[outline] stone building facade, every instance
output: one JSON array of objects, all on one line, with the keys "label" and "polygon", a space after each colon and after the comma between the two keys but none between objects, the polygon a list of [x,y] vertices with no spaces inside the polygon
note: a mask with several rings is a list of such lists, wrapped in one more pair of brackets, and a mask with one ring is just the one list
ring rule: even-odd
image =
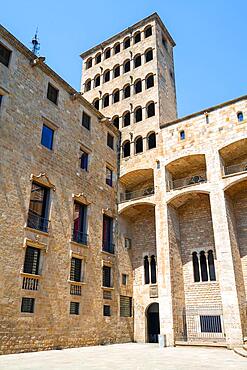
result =
[{"label": "stone building facade", "polygon": [[246,225],[247,209],[247,95],[182,118],[177,118],[173,49],[175,43],[157,14],[155,13],[82,54],[83,62],[81,93],[77,92],[48,67],[42,58],[38,58],[1,26],[0,31],[0,74],[1,208],[1,243],[3,251],[0,263],[1,273],[0,300],[2,328],[0,341],[2,353],[128,341],[157,342],[159,334],[164,336],[167,345],[186,343],[216,344],[231,347],[241,344],[247,335],[246,304],[247,264],[246,253],[247,231]]}]

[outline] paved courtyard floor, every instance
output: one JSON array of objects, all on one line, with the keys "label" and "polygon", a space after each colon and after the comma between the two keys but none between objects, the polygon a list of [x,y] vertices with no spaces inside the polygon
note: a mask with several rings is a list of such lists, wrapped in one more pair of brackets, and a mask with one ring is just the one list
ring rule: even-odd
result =
[{"label": "paved courtyard floor", "polygon": [[240,356],[229,350],[221,348],[178,347],[174,348],[164,348],[160,349],[157,345],[151,344],[130,344],[119,344],[104,346],[87,347],[39,352],[0,356],[0,370],[7,370],[82,370],[162,370],[181,370],[186,369],[190,370],[197,369],[222,369],[247,370],[247,359]]}]

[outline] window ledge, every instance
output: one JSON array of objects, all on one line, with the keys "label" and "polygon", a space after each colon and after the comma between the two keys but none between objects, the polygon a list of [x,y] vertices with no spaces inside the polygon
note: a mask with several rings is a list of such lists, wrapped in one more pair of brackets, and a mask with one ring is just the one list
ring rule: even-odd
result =
[{"label": "window ledge", "polygon": [[102,289],[112,291],[114,290],[114,287],[109,287],[101,286]]},{"label": "window ledge", "polygon": [[86,244],[80,243],[78,243],[70,239],[69,241],[72,245],[76,245],[75,246],[84,248],[88,249],[90,247]]},{"label": "window ledge", "polygon": [[193,285],[205,285],[212,284],[216,284],[219,282],[216,280],[214,281],[206,281],[194,282],[194,281],[190,284]]},{"label": "window ledge", "polygon": [[101,253],[105,254],[109,256],[115,257],[116,256],[115,253],[111,253],[103,250],[101,250]]},{"label": "window ledge", "polygon": [[40,275],[32,274],[23,272],[22,270],[21,273],[20,271],[21,276],[31,278],[38,279],[42,279],[42,276]]},{"label": "window ledge", "polygon": [[49,232],[50,231],[46,232],[36,229],[26,226],[24,226],[24,229],[28,231],[34,232],[34,233],[49,237]]},{"label": "window ledge", "polygon": [[233,174],[223,175],[222,177],[223,179],[227,178],[241,175],[246,174],[247,176],[247,171],[240,171],[242,172],[231,173]]},{"label": "window ledge", "polygon": [[70,280],[69,278],[68,280],[67,280],[69,284],[71,284],[81,286],[86,285],[86,282],[84,282],[80,281],[80,282]]}]

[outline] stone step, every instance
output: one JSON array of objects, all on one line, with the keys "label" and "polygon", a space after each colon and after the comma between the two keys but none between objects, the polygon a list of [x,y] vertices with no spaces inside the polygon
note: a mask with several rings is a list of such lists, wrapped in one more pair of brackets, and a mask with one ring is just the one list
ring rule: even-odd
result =
[{"label": "stone step", "polygon": [[224,342],[206,342],[196,341],[190,342],[180,341],[176,341],[175,344],[175,346],[199,346],[204,347],[202,346],[211,347],[227,347],[227,344]]},{"label": "stone step", "polygon": [[[242,347],[237,347],[233,349],[235,353],[243,357],[247,358],[247,349],[245,348],[245,349]],[[245,346],[246,348],[247,346]]]}]

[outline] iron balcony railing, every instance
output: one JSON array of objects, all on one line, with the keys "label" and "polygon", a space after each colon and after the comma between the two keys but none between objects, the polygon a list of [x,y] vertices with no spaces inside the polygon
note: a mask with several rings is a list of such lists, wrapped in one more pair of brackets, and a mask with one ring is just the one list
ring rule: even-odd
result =
[{"label": "iron balcony railing", "polygon": [[224,167],[224,173],[225,175],[229,175],[242,172],[247,172],[247,164],[246,162],[244,163],[238,164]]},{"label": "iron balcony railing", "polygon": [[102,248],[103,251],[113,254],[115,253],[115,244],[113,243],[103,243]]},{"label": "iron balcony railing", "polygon": [[80,244],[87,245],[88,245],[88,234],[85,233],[77,230],[78,229],[73,229],[72,232],[72,241],[73,241]]},{"label": "iron balcony railing", "polygon": [[206,173],[202,175],[196,175],[179,179],[175,180],[169,181],[169,190],[173,190],[198,184],[207,182],[207,180]]},{"label": "iron balcony railing", "polygon": [[80,285],[75,285],[71,284],[70,289],[70,294],[72,295],[76,295],[81,296],[81,290],[82,290]]},{"label": "iron balcony railing", "polygon": [[143,189],[141,189],[134,191],[130,192],[120,193],[120,202],[123,202],[140,198],[146,197],[154,194],[154,186]]},{"label": "iron balcony railing", "polygon": [[22,289],[31,290],[38,290],[39,280],[37,277],[32,277],[34,278],[25,276],[24,275],[22,285]]},{"label": "iron balcony railing", "polygon": [[39,230],[44,232],[48,232],[49,226],[49,220],[37,214],[33,213],[30,209],[28,213],[27,226],[33,229]]}]

